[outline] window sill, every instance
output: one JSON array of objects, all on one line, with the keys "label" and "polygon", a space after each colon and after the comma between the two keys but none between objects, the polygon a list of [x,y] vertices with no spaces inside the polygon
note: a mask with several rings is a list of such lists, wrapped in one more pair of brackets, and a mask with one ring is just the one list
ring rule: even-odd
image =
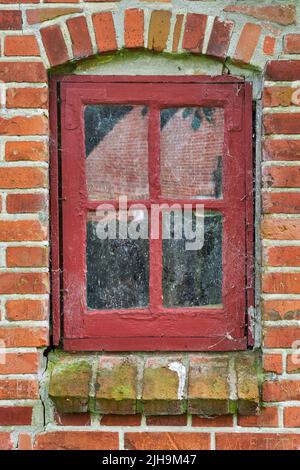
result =
[{"label": "window sill", "polygon": [[50,354],[48,371],[49,377],[49,395],[57,410],[62,413],[83,413],[89,411],[104,414],[128,414],[143,413],[147,416],[152,415],[177,415],[185,413],[207,416],[230,414],[250,415],[257,414],[259,410],[259,394],[260,358],[258,352],[241,352],[213,354],[165,355],[146,356],[129,354],[115,355],[86,355],[57,352]]}]

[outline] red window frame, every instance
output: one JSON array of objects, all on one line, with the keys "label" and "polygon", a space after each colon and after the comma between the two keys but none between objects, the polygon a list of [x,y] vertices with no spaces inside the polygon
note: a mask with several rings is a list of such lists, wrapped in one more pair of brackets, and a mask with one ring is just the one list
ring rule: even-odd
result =
[{"label": "red window frame", "polygon": [[[252,154],[252,85],[234,77],[137,77],[57,76],[52,78],[50,98],[51,130],[51,215],[53,343],[58,345],[63,325],[63,346],[65,350],[105,350],[109,351],[144,350],[192,350],[196,351],[223,350],[241,350],[252,344],[251,333],[247,332],[247,314],[253,307],[253,181]],[[219,210],[223,215],[222,261],[223,265],[223,308],[189,307],[162,308],[162,283],[157,283],[162,271],[161,240],[150,240],[150,258],[149,307],[144,309],[88,310],[86,304],[86,265],[85,256],[86,218],[88,210],[95,210],[101,201],[88,201],[86,187],[83,109],[86,104],[140,104],[149,106],[149,163],[150,197],[147,203],[179,202],[183,203],[204,204],[205,209]],[[161,198],[159,190],[159,145],[160,131],[159,108],[190,106],[223,107],[225,121],[223,179],[223,199],[169,200]],[[117,207],[117,201],[105,201]],[[61,195],[58,187],[61,179]]]}]

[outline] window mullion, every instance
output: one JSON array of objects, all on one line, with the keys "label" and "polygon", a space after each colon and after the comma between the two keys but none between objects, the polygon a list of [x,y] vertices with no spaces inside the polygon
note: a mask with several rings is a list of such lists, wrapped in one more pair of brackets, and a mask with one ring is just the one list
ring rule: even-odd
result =
[{"label": "window mullion", "polygon": [[[151,220],[151,205],[157,203],[161,192],[160,185],[160,112],[158,106],[152,105],[149,110],[150,113],[149,120],[148,143],[149,147],[149,160],[148,164],[149,178],[150,202],[151,202],[149,214],[150,227],[149,236],[150,261],[149,284],[149,299],[151,312],[157,312],[161,309],[162,303],[162,246],[161,235],[162,231],[161,226],[161,213],[159,216],[159,221]],[[154,237],[155,230],[152,224],[160,222],[159,223],[158,237]]]}]

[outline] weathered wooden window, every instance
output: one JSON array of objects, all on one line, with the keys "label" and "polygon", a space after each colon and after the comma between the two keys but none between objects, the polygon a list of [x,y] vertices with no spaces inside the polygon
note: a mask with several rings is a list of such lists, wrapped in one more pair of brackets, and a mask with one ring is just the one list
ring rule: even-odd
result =
[{"label": "weathered wooden window", "polygon": [[[252,218],[251,87],[241,80],[231,78],[183,77],[60,77],[53,80],[52,107],[56,106],[57,93],[60,97],[59,112],[53,112],[52,203],[54,339],[58,343],[60,323],[60,307],[63,318],[63,347],[68,350],[234,350],[246,348],[252,338],[247,338],[247,313],[252,306],[252,269],[253,229]],[[60,287],[58,273],[60,268],[62,273]],[[61,186],[59,190],[58,181],[61,173]],[[63,294],[59,303],[59,289]]]}]

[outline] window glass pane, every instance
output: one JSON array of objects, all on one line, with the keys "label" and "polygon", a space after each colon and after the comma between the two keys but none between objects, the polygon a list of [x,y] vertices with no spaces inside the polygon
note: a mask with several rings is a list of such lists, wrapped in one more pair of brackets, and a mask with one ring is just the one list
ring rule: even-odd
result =
[{"label": "window glass pane", "polygon": [[[89,212],[87,223],[87,242],[86,253],[87,275],[87,305],[89,309],[107,309],[144,307],[148,305],[149,261],[149,241],[146,233],[141,231],[141,223],[147,216],[141,211],[137,211],[133,217],[129,217],[127,222],[123,222],[123,233],[130,231],[126,239],[120,239],[120,220],[114,226],[114,213],[109,213],[105,220],[97,214]],[[145,238],[134,239],[140,236],[145,236]],[[116,232],[113,231],[116,226]],[[104,239],[105,235],[109,237]]]},{"label": "window glass pane", "polygon": [[[163,303],[165,307],[220,306],[222,303],[222,214],[215,212],[209,211],[204,214],[204,237],[201,249],[187,249],[186,241],[192,237],[186,237],[187,231],[183,229],[183,235],[180,239],[176,239],[174,235],[174,222],[177,216],[171,213],[171,236],[169,240],[163,239]],[[194,232],[197,219],[194,210],[191,219]],[[182,226],[184,229],[184,216],[180,215],[182,222]],[[166,213],[164,213],[162,218],[166,219]]]},{"label": "window glass pane", "polygon": [[160,152],[161,164],[161,196],[172,198],[222,198],[222,164],[224,133],[224,112],[222,108],[184,107],[186,108],[172,108],[162,109],[160,114],[161,132]]},{"label": "window glass pane", "polygon": [[86,167],[87,189],[89,199],[107,200],[116,198],[120,195],[124,195],[131,199],[138,199],[147,198],[149,193],[148,186],[148,108],[144,106],[118,105],[87,105],[84,112],[85,134]]}]

